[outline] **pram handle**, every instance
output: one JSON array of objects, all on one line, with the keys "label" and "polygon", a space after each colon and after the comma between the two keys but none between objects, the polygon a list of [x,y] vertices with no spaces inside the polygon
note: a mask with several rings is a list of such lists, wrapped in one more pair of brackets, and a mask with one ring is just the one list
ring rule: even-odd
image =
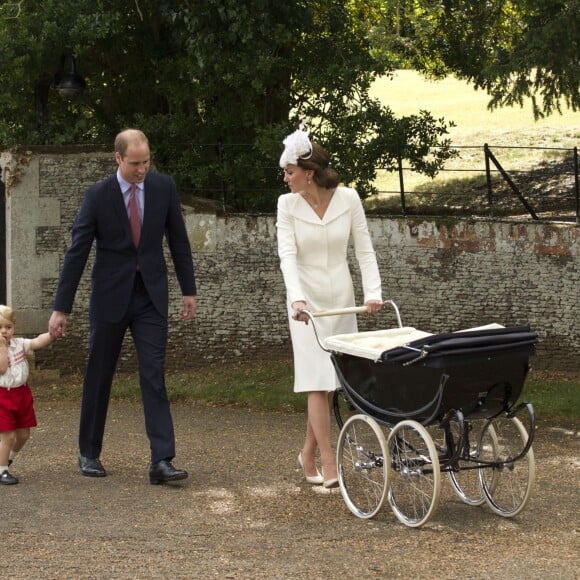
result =
[{"label": "pram handle", "polygon": [[[326,352],[331,352],[331,350],[327,349],[321,340],[318,334],[314,318],[339,315],[365,313],[366,311],[366,306],[358,306],[350,307],[339,309],[333,309],[324,311],[312,312],[304,309],[299,312],[306,314],[313,324],[313,329],[319,346]],[[387,300],[382,303],[383,305],[388,304],[392,306],[396,315],[399,327],[402,328],[403,326],[399,310],[394,301],[390,300]]]},{"label": "pram handle", "polygon": [[365,313],[367,308],[364,306],[356,306],[354,307],[350,307],[339,309],[335,309],[322,311],[312,312],[309,314],[314,318],[339,315]]},{"label": "pram handle", "polygon": [[[310,312],[306,310],[302,311],[313,318],[331,316],[349,314],[366,313],[366,306],[354,306],[356,307],[351,307],[314,312]],[[397,319],[399,327],[403,327],[403,326],[399,310],[393,300],[387,300],[382,303],[383,305],[390,304],[394,309]]]}]

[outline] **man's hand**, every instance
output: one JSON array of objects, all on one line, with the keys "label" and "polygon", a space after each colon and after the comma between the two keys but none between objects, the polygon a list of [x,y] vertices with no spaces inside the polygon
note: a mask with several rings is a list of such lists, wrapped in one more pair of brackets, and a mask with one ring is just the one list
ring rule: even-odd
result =
[{"label": "man's hand", "polygon": [[64,337],[66,333],[65,331],[67,322],[67,318],[65,313],[60,311],[53,311],[53,312],[49,320],[48,329],[50,335],[54,340],[59,339]]},{"label": "man's hand", "polygon": [[196,315],[197,309],[197,304],[195,296],[183,296],[183,307],[180,316],[182,320],[187,320],[192,319]]}]

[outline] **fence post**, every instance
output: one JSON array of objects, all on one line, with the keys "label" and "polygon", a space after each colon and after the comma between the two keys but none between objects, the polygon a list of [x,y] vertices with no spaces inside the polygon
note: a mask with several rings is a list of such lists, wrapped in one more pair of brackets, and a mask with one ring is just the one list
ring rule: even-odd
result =
[{"label": "fence post", "polygon": [[488,202],[488,214],[491,219],[493,216],[493,196],[492,189],[491,172],[489,158],[489,148],[487,143],[485,143],[484,146],[485,172],[486,171],[487,194]]},{"label": "fence post", "polygon": [[402,209],[402,215],[405,216],[406,214],[405,196],[404,183],[403,173],[402,156],[401,152],[400,143],[397,143],[397,158],[398,170],[400,189],[401,205]]},{"label": "fence post", "polygon": [[495,156],[489,149],[489,146],[487,150],[487,155],[492,162],[499,171],[504,180],[506,181],[512,190],[517,196],[535,221],[539,219],[531,205],[527,201],[509,175],[504,169]]}]

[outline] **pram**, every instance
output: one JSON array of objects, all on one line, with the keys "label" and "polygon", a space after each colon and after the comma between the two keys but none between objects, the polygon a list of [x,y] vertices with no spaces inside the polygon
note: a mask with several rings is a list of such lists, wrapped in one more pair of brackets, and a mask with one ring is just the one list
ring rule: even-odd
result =
[{"label": "pram", "polygon": [[340,431],[337,447],[337,464],[340,490],[347,506],[359,518],[371,518],[380,510],[386,498],[397,518],[408,527],[423,526],[433,515],[438,505],[441,486],[441,473],[446,473],[460,499],[470,505],[487,504],[496,513],[505,517],[515,516],[525,507],[534,486],[535,466],[532,444],[535,428],[534,410],[531,404],[518,402],[538,337],[525,326],[505,327],[495,324],[452,333],[434,334],[403,326],[398,308],[392,300],[387,300],[397,316],[398,328],[331,336],[322,342],[316,329],[315,317],[365,312],[364,306],[308,314],[320,347],[329,352],[340,384],[334,398],[334,412]]}]

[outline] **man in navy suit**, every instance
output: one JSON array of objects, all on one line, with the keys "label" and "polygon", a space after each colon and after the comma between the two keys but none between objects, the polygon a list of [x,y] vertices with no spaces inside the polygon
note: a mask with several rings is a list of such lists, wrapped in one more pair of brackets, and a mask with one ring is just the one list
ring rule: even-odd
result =
[{"label": "man in navy suit", "polygon": [[128,129],[118,134],[115,141],[116,174],[88,188],[73,226],[71,246],[66,253],[54,301],[54,310],[49,321],[49,333],[56,338],[63,338],[78,286],[94,241],[96,246],[90,303],[90,331],[89,354],[84,380],[79,433],[79,466],[84,476],[103,477],[107,474],[100,460],[111,386],[125,332],[130,329],[138,356],[140,384],[144,409],[146,429],[151,451],[150,484],[158,484],[188,478],[187,471],[174,468],[175,445],[173,425],[165,383],[165,358],[168,328],[168,281],[162,241],[166,238],[183,298],[182,319],[192,319],[196,313],[196,286],[191,250],[174,181],[170,176],[150,172],[150,150],[147,138],[140,130]]}]

